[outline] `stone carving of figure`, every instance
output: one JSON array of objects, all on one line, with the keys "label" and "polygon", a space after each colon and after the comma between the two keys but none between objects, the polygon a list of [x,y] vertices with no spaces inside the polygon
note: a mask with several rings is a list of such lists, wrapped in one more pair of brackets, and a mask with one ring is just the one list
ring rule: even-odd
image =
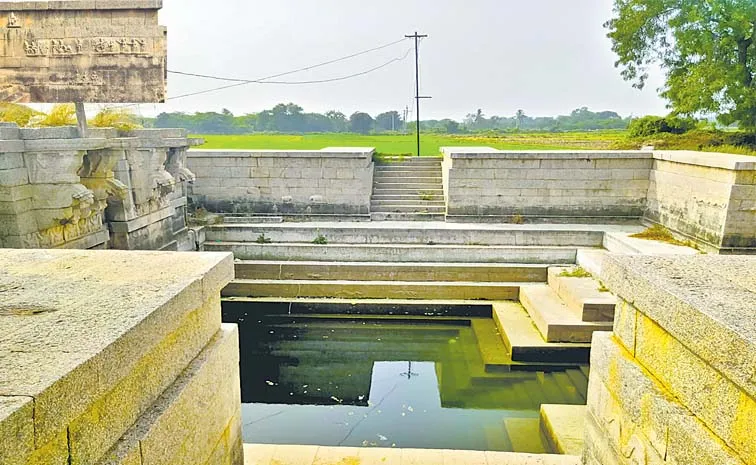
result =
[{"label": "stone carving of figure", "polygon": [[16,15],[12,12],[11,12],[8,19],[8,23],[7,27],[10,28],[20,28],[21,26],[19,21]]}]

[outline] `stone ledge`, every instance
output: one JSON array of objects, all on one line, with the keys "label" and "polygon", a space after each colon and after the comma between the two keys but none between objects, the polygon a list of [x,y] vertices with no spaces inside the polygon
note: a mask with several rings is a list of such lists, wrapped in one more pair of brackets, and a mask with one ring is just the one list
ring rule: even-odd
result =
[{"label": "stone ledge", "polygon": [[487,148],[484,150],[474,147],[441,147],[443,155],[452,159],[485,159],[518,160],[563,159],[575,159],[579,160],[592,159],[653,159],[653,153],[649,151],[616,151],[602,150],[598,151],[584,150],[555,150],[551,151],[533,150],[498,150]]},{"label": "stone ledge", "polygon": [[0,255],[0,287],[4,290],[0,316],[3,337],[0,341],[0,392],[4,395],[34,396],[35,400],[35,433],[37,446],[50,442],[73,418],[84,412],[88,405],[126,376],[138,360],[177,326],[179,318],[213,295],[219,295],[220,289],[233,277],[233,261],[230,254],[175,254],[152,252],[33,250],[1,250]]},{"label": "stone ledge", "polygon": [[756,162],[752,156],[728,154],[724,153],[701,152],[689,151],[653,151],[653,159],[668,161],[685,164],[724,169],[736,171],[752,171],[756,170]]},{"label": "stone ledge", "polygon": [[150,9],[158,9],[162,8],[162,0],[71,0],[67,1],[34,1],[12,2],[0,2],[0,11],[31,11],[54,10],[127,10]]},{"label": "stone ledge", "polygon": [[753,312],[756,307],[756,257],[705,256],[665,257],[608,255],[603,263],[601,280],[620,298],[633,304],[640,313],[647,316],[698,357],[704,360],[752,397],[756,397],[756,321]]}]

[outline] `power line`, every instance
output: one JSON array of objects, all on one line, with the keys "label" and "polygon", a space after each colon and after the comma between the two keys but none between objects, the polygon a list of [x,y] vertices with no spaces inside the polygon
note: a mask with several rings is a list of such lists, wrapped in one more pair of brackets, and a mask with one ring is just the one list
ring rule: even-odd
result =
[{"label": "power line", "polygon": [[186,94],[173,97],[166,98],[166,101],[204,94],[255,83],[260,84],[289,85],[301,85],[327,83],[341,81],[365,75],[376,71],[386,67],[396,62],[405,60],[413,49],[408,49],[406,53],[401,57],[392,59],[380,65],[361,72],[339,77],[319,80],[299,81],[272,81],[264,79],[272,79],[269,77],[256,80],[245,80],[238,83]]},{"label": "power line", "polygon": [[432,97],[420,96],[420,87],[419,78],[420,74],[419,61],[419,46],[420,40],[429,37],[426,35],[420,35],[416,32],[412,35],[407,35],[404,37],[414,39],[415,59],[415,84],[416,93],[415,91],[416,109],[416,122],[417,126],[416,130],[417,136],[417,156],[421,157],[421,138],[420,103],[421,99],[428,99]]},{"label": "power line", "polygon": [[169,73],[195,77],[234,82],[257,83],[271,79],[297,73],[314,69],[343,61],[390,47],[407,40],[407,37],[399,40],[363,51],[328,61],[290,71],[272,75],[262,78],[251,80],[233,78],[229,78],[210,75],[191,73],[178,71],[168,70]]}]

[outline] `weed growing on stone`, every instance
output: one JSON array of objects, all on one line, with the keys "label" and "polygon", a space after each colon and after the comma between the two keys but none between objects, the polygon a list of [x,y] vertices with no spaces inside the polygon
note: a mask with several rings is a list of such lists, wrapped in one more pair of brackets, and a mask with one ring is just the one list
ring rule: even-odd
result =
[{"label": "weed growing on stone", "polygon": [[522,224],[524,223],[524,219],[522,215],[518,214],[514,214],[511,219],[511,222],[514,224]]},{"label": "weed growing on stone", "polygon": [[312,240],[313,244],[320,245],[324,245],[328,244],[328,241],[326,237],[319,233],[318,234],[317,236],[313,241]]},{"label": "weed growing on stone", "polygon": [[270,238],[266,237],[264,233],[261,233],[258,237],[255,242],[259,244],[268,244],[272,243],[272,240]]},{"label": "weed growing on stone", "polygon": [[435,197],[433,193],[425,191],[422,191],[418,193],[422,201],[430,201],[434,200]]},{"label": "weed growing on stone", "polygon": [[600,281],[599,284],[600,284],[598,290],[599,292],[604,293],[610,292],[610,290],[605,286],[603,282]]},{"label": "weed growing on stone", "polygon": [[570,270],[565,270],[558,276],[563,277],[584,278],[588,278],[592,277],[591,273],[581,267],[577,267]]},{"label": "weed growing on stone", "polygon": [[654,240],[664,242],[675,245],[697,248],[691,241],[681,241],[675,238],[672,233],[662,225],[656,224],[639,233],[631,235],[630,237],[648,240]]}]

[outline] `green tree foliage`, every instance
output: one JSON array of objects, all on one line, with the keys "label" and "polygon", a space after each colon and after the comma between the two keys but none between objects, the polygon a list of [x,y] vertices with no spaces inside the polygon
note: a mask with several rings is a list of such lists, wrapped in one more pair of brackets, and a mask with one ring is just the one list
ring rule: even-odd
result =
[{"label": "green tree foliage", "polygon": [[618,57],[617,66],[622,68],[622,76],[636,87],[643,88],[647,80],[649,67],[654,64],[660,65],[666,72],[666,83],[661,91],[676,113],[691,116],[704,113],[715,113],[723,124],[739,123],[741,127],[756,130],[756,2],[752,0],[614,0],[614,18],[605,24]]},{"label": "green tree foliage", "polygon": [[374,122],[373,118],[369,114],[362,112],[356,112],[350,116],[349,122],[350,130],[355,133],[362,134],[367,134],[372,130]]},{"label": "green tree foliage", "polygon": [[636,119],[630,122],[628,129],[630,137],[645,137],[663,133],[676,134],[682,134],[696,128],[698,121],[691,119],[672,116],[666,117],[648,116]]},{"label": "green tree foliage", "polygon": [[[368,113],[358,112],[348,118],[341,112],[333,110],[324,113],[307,113],[297,105],[288,102],[258,113],[235,116],[228,110],[190,114],[184,113],[162,113],[154,119],[141,119],[140,123],[146,127],[169,128],[185,128],[196,134],[243,134],[263,132],[276,133],[339,133],[344,132],[379,133],[405,130],[405,123],[398,112],[390,111],[379,114],[374,120]],[[528,117],[523,110],[519,117],[486,116],[481,108],[471,114],[461,123],[451,119],[433,120],[422,120],[422,131],[443,134],[454,134],[474,132],[502,132],[515,131],[519,122],[522,131],[576,131],[610,129],[625,129],[629,121],[612,111],[592,112],[584,107],[573,111],[570,115],[555,117]],[[407,121],[406,130],[410,133],[414,132],[415,124]]]},{"label": "green tree foliage", "polygon": [[375,131],[397,131],[403,127],[403,121],[401,115],[396,111],[391,111],[379,114],[375,119]]}]

